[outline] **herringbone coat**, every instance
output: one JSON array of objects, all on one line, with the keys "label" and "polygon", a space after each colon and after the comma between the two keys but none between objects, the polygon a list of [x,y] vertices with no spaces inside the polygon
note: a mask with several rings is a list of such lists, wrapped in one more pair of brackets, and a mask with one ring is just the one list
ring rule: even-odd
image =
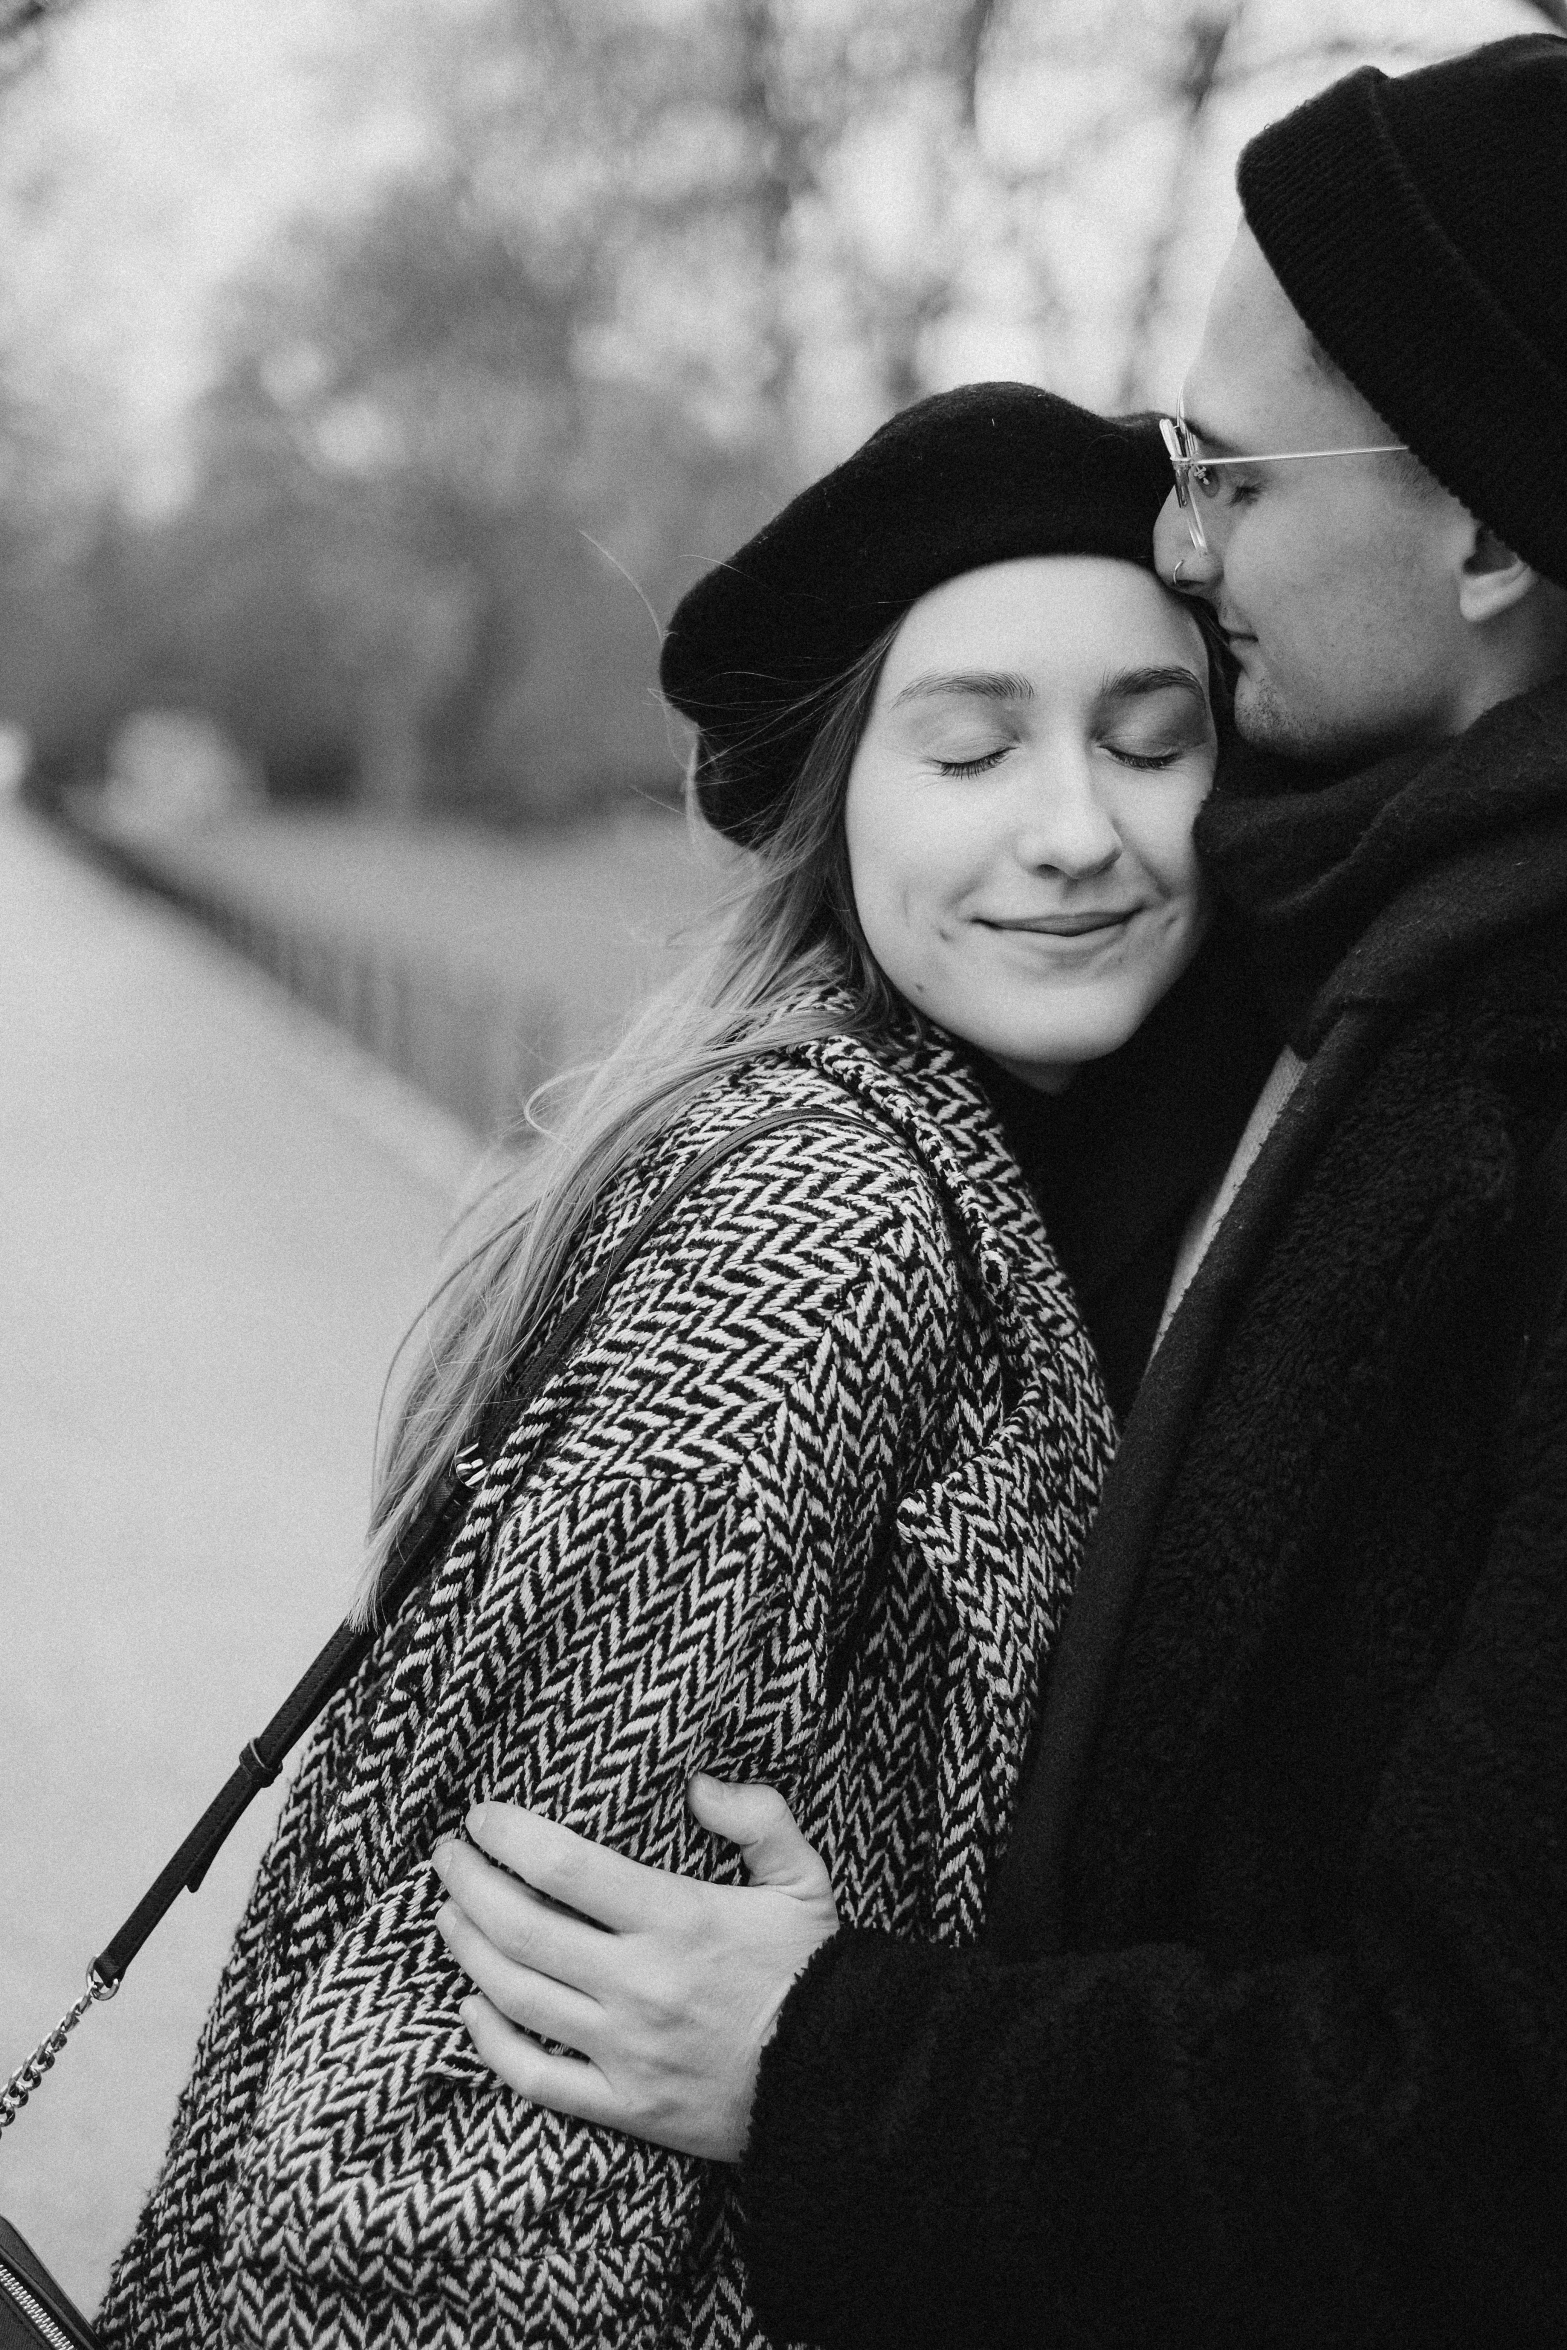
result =
[{"label": "herringbone coat", "polygon": [[730,2173],[533,2108],[484,2071],[456,2014],[466,1987],[438,1937],[431,1849],[478,1798],[523,1801],[646,1862],[727,1877],[736,1870],[688,1818],[683,1787],[694,1768],[778,1785],[827,1861],[848,1920],[957,1944],[974,1937],[1032,1725],[1041,1669],[1115,1437],[1091,1348],[1019,1172],[972,1074],[949,1045],[912,1033],[881,1049],[840,1038],[753,1066],[711,1092],[612,1193],[579,1268],[583,1279],[673,1172],[720,1137],[782,1106],[818,1117],[772,1131],[720,1164],[659,1228],[501,1450],[413,1628],[394,1627],[325,1718],[290,1794],[201,2040],[163,2171],[101,2312],[107,2345],[212,2346],[749,2344],[759,2339],[740,2281]]}]

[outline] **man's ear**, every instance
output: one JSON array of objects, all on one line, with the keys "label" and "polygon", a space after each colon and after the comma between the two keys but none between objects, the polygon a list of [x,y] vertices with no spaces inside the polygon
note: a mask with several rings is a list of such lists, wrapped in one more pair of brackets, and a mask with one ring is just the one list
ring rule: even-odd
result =
[{"label": "man's ear", "polygon": [[1533,567],[1500,540],[1488,525],[1474,522],[1472,544],[1462,563],[1459,579],[1459,608],[1462,618],[1473,624],[1484,624],[1520,603],[1536,585],[1539,576]]}]

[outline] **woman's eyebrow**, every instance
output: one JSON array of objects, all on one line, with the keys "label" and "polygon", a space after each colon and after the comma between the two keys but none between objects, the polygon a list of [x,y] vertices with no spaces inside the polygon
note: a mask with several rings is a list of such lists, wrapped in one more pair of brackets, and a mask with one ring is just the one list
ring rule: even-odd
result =
[{"label": "woman's eyebrow", "polygon": [[987,671],[957,671],[927,674],[916,678],[898,692],[889,707],[896,709],[913,700],[943,696],[965,696],[997,701],[1025,701],[1034,699],[1034,687],[1027,678],[1019,674]]},{"label": "woman's eyebrow", "polygon": [[1208,705],[1207,687],[1194,671],[1184,666],[1149,666],[1107,673],[1099,684],[1099,701],[1123,701],[1156,694],[1174,689],[1194,697],[1206,712]]}]

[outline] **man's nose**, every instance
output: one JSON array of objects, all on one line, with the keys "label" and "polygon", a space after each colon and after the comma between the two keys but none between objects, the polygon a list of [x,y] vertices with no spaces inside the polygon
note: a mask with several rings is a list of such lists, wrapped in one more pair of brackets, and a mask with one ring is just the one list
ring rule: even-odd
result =
[{"label": "man's nose", "polygon": [[1222,576],[1222,563],[1211,548],[1201,550],[1194,545],[1186,517],[1172,488],[1157,518],[1154,531],[1154,564],[1163,583],[1181,593],[1212,597]]}]

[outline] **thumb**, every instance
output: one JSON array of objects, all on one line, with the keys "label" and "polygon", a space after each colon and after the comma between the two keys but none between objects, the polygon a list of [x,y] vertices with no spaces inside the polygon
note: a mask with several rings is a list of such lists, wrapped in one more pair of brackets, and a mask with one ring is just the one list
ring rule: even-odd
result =
[{"label": "thumb", "polygon": [[751,1884],[770,1886],[804,1901],[833,1903],[832,1887],[824,1863],[799,1829],[783,1797],[772,1786],[721,1781],[701,1772],[693,1776],[688,1787],[688,1806],[699,1824],[740,1849]]}]

